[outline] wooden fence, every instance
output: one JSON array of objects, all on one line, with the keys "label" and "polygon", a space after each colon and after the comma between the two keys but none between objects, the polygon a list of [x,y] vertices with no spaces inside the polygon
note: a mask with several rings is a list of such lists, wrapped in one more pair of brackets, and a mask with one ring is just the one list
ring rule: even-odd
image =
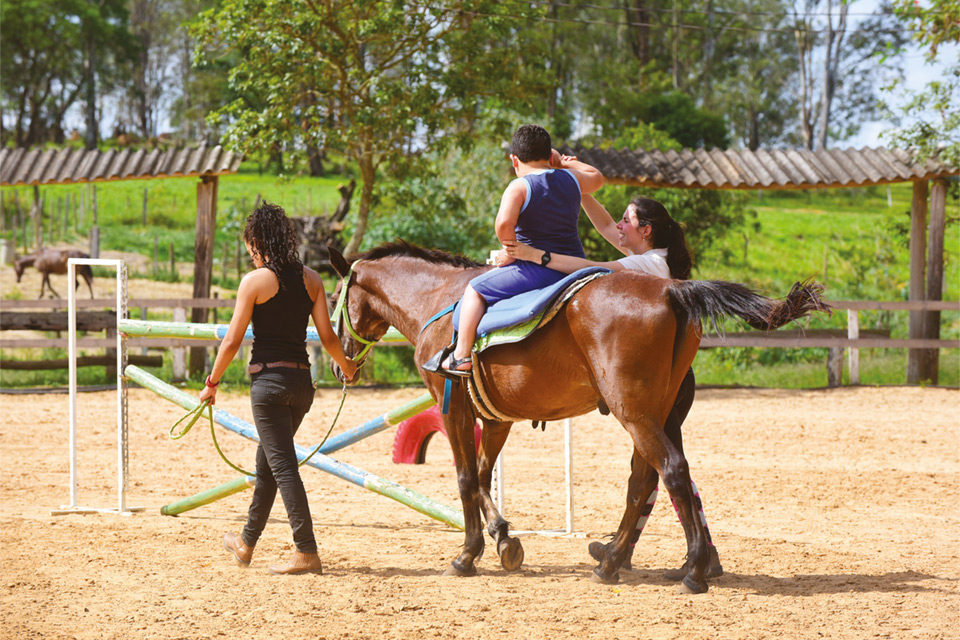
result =
[{"label": "wooden fence", "polygon": [[[860,330],[859,311],[947,311],[960,312],[960,301],[829,301],[835,310],[846,310],[848,318],[847,329],[823,329],[811,330],[795,329],[766,332],[728,333],[718,336],[707,328],[701,344],[701,348],[743,347],[776,348],[829,348],[828,379],[831,386],[839,385],[842,366],[841,351],[847,348],[851,383],[859,384],[859,349],[869,348],[934,350],[960,348],[960,340],[934,339],[902,339],[889,337],[889,331]],[[139,308],[144,317],[148,308],[172,308],[174,321],[183,322],[187,320],[187,309],[233,309],[234,299],[175,299],[135,298],[128,301],[128,310]],[[129,338],[127,342],[129,348],[175,348],[175,371],[182,370],[183,349],[187,347],[216,346],[220,341],[164,338]],[[5,330],[4,315],[15,310],[30,309],[64,309],[67,305],[66,300],[2,300],[0,304],[0,330]],[[0,349],[67,347],[67,338],[0,338]],[[77,339],[77,348],[109,348],[115,346],[115,339],[82,336]],[[116,301],[112,299],[77,299],[77,309],[111,309]],[[405,343],[384,343],[396,345]]]}]

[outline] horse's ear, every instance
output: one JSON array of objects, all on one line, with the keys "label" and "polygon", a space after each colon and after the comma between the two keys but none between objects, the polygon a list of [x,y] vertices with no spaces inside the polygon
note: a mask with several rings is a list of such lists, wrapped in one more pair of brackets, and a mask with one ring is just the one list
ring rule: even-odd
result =
[{"label": "horse's ear", "polygon": [[330,263],[333,268],[341,277],[345,277],[349,272],[349,265],[344,257],[337,249],[330,245],[328,245],[328,254],[330,259]]}]

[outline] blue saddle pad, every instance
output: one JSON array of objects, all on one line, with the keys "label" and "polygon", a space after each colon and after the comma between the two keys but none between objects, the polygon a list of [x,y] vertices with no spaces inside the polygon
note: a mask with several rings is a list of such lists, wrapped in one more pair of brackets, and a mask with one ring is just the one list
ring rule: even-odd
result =
[{"label": "blue saddle pad", "polygon": [[[500,301],[488,307],[479,324],[477,334],[479,338],[498,330],[514,326],[531,320],[541,313],[570,285],[579,279],[602,272],[609,274],[610,270],[602,267],[589,267],[575,272],[546,288],[532,290]],[[454,329],[459,326],[460,304],[458,303],[451,317]]]}]

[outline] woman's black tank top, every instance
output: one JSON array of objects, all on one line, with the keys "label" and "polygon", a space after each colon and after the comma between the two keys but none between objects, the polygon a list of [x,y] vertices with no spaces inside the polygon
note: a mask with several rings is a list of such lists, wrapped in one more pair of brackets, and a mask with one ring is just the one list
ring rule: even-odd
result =
[{"label": "woman's black tank top", "polygon": [[293,362],[309,364],[305,343],[306,339],[306,330],[313,304],[304,285],[303,276],[291,265],[280,270],[280,280],[283,285],[273,297],[264,303],[254,305],[252,317],[254,339],[250,363]]}]

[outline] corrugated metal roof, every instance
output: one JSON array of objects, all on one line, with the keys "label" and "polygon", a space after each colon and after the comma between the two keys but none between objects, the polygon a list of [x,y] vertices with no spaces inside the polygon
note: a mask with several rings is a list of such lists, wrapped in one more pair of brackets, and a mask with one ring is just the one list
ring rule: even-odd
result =
[{"label": "corrugated metal roof", "polygon": [[899,149],[868,148],[860,149],[833,149],[814,151],[795,149],[722,150],[718,149],[643,150],[562,147],[560,152],[572,155],[598,168],[609,183],[654,187],[721,189],[796,189],[838,187],[853,187],[946,177],[960,175],[960,169],[942,164],[931,158],[921,163],[914,162],[911,152]]},{"label": "corrugated metal roof", "polygon": [[0,151],[0,186],[62,184],[170,177],[209,176],[236,173],[243,155],[222,149],[220,145],[209,148],[205,146],[166,150],[124,149],[120,150],[94,151],[68,149],[34,150],[5,148]]}]

